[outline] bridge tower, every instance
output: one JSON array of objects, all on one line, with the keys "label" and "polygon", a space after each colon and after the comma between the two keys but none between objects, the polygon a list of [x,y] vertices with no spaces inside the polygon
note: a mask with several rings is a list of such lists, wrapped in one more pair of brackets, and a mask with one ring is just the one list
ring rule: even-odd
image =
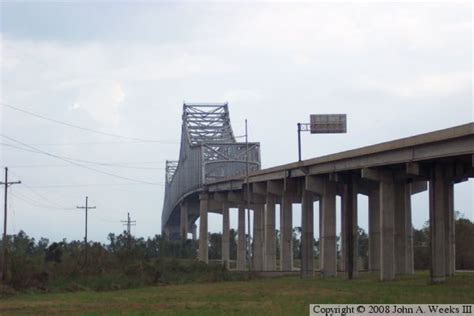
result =
[{"label": "bridge tower", "polygon": [[[245,173],[246,167],[246,142],[237,142],[230,121],[229,108],[227,103],[221,104],[209,104],[183,103],[182,130],[179,159],[175,161],[166,161],[165,194],[162,215],[162,234],[171,239],[187,238],[187,234],[192,231],[195,222],[199,216],[199,195],[207,183]],[[260,143],[248,143],[248,161],[250,171],[259,170],[261,166],[260,159]]]}]

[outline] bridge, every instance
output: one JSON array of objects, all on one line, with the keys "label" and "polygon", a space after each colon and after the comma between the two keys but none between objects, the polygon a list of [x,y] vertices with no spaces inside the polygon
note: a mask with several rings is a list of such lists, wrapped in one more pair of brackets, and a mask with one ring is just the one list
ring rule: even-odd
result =
[{"label": "bridge", "polygon": [[[442,282],[455,272],[454,185],[474,177],[474,122],[459,126],[293,163],[261,170],[256,159],[254,170],[247,179],[243,173],[242,163],[235,176],[229,176],[233,171],[221,170],[220,177],[205,177],[193,190],[192,194],[183,194],[172,206],[185,205],[187,199],[199,213],[193,212],[192,219],[200,218],[198,259],[208,263],[208,229],[207,214],[212,211],[223,215],[222,262],[228,266],[229,258],[229,208],[238,208],[237,270],[244,270],[250,267],[255,271],[294,271],[292,249],[292,208],[294,203],[301,204],[302,251],[300,272],[303,277],[311,277],[315,274],[313,239],[314,204],[319,202],[320,234],[320,274],[325,277],[330,277],[342,272],[350,279],[358,276],[357,194],[368,195],[369,225],[369,271],[379,274],[380,280],[393,280],[396,276],[414,273],[413,239],[411,196],[429,189],[429,216],[431,240],[431,282]],[[249,203],[253,224],[251,254],[249,263],[246,253],[245,236],[245,206]],[[336,196],[340,196],[341,222],[341,255],[338,261],[336,239]],[[276,241],[275,210],[280,204],[280,262],[276,261]],[[178,218],[171,222],[178,226]],[[187,212],[176,212],[176,217]],[[181,221],[181,227],[187,226],[186,222]],[[186,126],[183,118],[183,135]]]},{"label": "bridge", "polygon": [[260,143],[253,143],[237,142],[231,125],[228,104],[199,104],[183,103],[181,144],[179,158],[175,161],[166,161],[165,195],[162,216],[162,233],[172,239],[187,238],[188,232],[192,231],[195,239],[195,222],[200,215],[199,210],[199,194],[207,183],[213,182],[231,176],[246,173],[247,164],[250,172],[260,169]]}]

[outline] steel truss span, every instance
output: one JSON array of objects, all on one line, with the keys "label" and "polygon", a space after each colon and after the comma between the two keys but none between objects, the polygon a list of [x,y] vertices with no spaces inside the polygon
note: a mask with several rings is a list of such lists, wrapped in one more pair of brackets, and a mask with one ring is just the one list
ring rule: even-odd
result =
[{"label": "steel truss span", "polygon": [[[180,238],[180,225],[183,221],[182,216],[186,216],[185,222],[187,226],[187,231],[191,231],[195,221],[199,216],[199,194],[207,183],[213,182],[231,176],[244,174],[246,169],[246,151],[248,147],[248,162],[250,171],[255,171],[261,169],[260,144],[255,142],[251,143],[237,142],[230,122],[229,107],[227,103],[221,104],[211,104],[183,103],[182,130],[179,158],[177,161],[166,161],[165,194],[162,215],[162,233],[172,239]],[[184,204],[187,210],[184,214],[181,209]]]}]

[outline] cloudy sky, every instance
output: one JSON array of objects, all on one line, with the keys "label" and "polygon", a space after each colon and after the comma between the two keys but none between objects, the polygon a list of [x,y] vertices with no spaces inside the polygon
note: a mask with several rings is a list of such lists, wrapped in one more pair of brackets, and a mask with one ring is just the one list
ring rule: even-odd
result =
[{"label": "cloudy sky", "polygon": [[[74,207],[83,204],[86,194],[97,209],[90,212],[89,239],[105,241],[109,232],[119,233],[128,211],[137,224],[132,233],[144,237],[160,233],[164,185],[164,161],[178,158],[182,102],[229,102],[232,124],[237,135],[243,134],[244,120],[249,120],[250,141],[261,141],[262,166],[269,167],[297,160],[296,123],[309,121],[309,113],[348,113],[348,135],[303,135],[303,157],[308,158],[462,124],[473,121],[472,68],[473,40],[473,10],[471,2],[408,3],[376,2],[363,3],[189,2],[169,2],[149,1],[140,3],[103,1],[35,2],[0,1],[1,147],[0,166],[10,166],[10,179],[24,182],[10,189],[9,233],[22,229],[34,237],[46,236],[52,240],[83,238],[83,213]],[[473,219],[473,180],[456,186],[456,209]],[[428,218],[427,192],[414,196],[413,215],[415,227],[421,227]],[[61,122],[104,132],[100,134],[55,123],[9,107],[4,104]],[[361,197],[359,226],[367,227],[366,199]],[[221,231],[220,216],[210,215],[210,231]],[[293,225],[299,225],[301,211],[296,207]],[[231,213],[231,226],[236,228],[236,212]],[[57,157],[73,158],[73,164]],[[104,134],[114,134],[128,137],[116,137]]]}]

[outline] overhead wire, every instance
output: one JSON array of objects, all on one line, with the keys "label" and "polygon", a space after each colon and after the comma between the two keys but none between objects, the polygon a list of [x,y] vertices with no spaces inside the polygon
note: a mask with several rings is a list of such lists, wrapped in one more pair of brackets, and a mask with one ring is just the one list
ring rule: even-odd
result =
[{"label": "overhead wire", "polygon": [[[39,193],[30,186],[22,182],[22,186],[28,189],[37,196],[49,203],[51,205],[43,204],[42,202],[35,200],[28,196],[17,191],[13,195],[10,187],[9,189],[11,194],[17,199],[19,199],[33,206],[53,210],[77,210],[71,207],[67,207],[51,200],[43,195]],[[120,223],[120,220],[113,220],[107,219],[101,216],[102,215],[95,214],[100,220],[104,222],[115,223]],[[14,213],[14,209],[11,207],[12,199],[9,200],[10,205],[9,207]],[[14,171],[10,173],[15,174]]]},{"label": "overhead wire", "polygon": [[173,141],[169,140],[171,141],[107,141],[85,142],[75,142],[53,143],[33,143],[29,145],[42,146],[68,146],[89,145],[104,145],[111,144],[109,145],[136,144],[153,144],[158,142],[162,144],[179,144],[179,142],[177,141]]},{"label": "overhead wire", "polygon": [[[10,168],[56,168],[67,167],[71,167],[71,165],[67,164],[62,165],[56,164],[34,164],[28,165],[24,164],[26,165],[9,165]],[[164,172],[165,170],[164,168],[152,167],[137,167],[129,166],[115,165],[111,164],[110,167],[120,167],[133,169],[154,170],[159,170],[163,169]]]},{"label": "overhead wire", "polygon": [[4,102],[0,102],[0,105],[28,115],[32,116],[58,124],[65,126],[82,130],[94,133],[117,138],[126,139],[142,142],[161,143],[169,143],[169,141],[156,140],[152,140],[134,137],[127,136],[111,133],[101,131],[85,127],[78,125],[47,117],[40,114],[34,113],[20,108]]},{"label": "overhead wire", "polygon": [[[32,187],[23,181],[22,184],[23,185],[19,188],[25,188],[41,199],[52,205],[55,205],[56,207],[63,208],[68,208],[63,205],[47,197],[43,194],[40,193]],[[14,172],[10,171],[12,174],[17,176],[20,177],[19,175]]]},{"label": "overhead wire", "polygon": [[0,136],[14,142],[24,146],[38,153],[55,158],[86,169],[102,174],[121,179],[140,183],[152,185],[156,185],[156,183],[131,178],[118,175],[105,171],[87,166],[72,160],[37,148],[29,145],[13,138],[3,134],[0,134]]},{"label": "overhead wire", "polygon": [[[81,187],[102,186],[118,186],[139,185],[144,185],[140,183],[93,183],[91,184],[63,184],[33,185],[29,187],[38,188],[47,188],[66,187]],[[162,186],[166,185],[163,183],[157,183],[154,185]]]},{"label": "overhead wire", "polygon": [[[73,158],[65,156],[54,154],[52,155],[68,160],[76,161],[89,164],[93,164],[102,166],[111,167],[116,167],[130,169],[153,170],[162,170],[164,173],[165,169],[164,168],[152,167],[129,166],[119,163],[114,163],[100,162],[81,159]],[[31,152],[39,154],[43,154],[37,150],[33,150],[17,146],[11,144],[5,143],[0,142],[0,146],[5,146],[13,148],[20,150]],[[27,145],[31,147],[31,145],[29,144],[25,144],[25,146]],[[69,165],[63,165],[63,167],[67,166],[71,166]]]},{"label": "overhead wire", "polygon": [[32,206],[45,209],[52,210],[75,210],[72,208],[63,208],[53,207],[50,205],[43,204],[22,194],[18,194],[20,193],[17,191],[13,192],[12,191],[12,196],[29,204]]},{"label": "overhead wire", "polygon": [[63,209],[67,209],[70,207],[66,207],[62,205],[60,205],[54,202],[48,201],[50,200],[39,201],[27,195],[23,192],[23,193],[17,189],[14,194],[21,197],[22,198],[28,200],[33,203],[47,207],[58,208]]}]

